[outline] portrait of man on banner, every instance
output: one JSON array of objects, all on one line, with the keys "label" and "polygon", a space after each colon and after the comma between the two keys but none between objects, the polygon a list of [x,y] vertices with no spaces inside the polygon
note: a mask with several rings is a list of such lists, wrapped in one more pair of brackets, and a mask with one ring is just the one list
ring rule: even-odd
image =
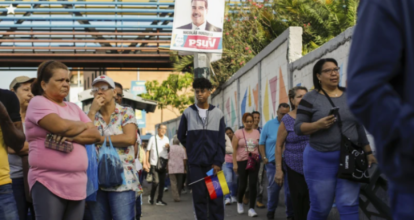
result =
[{"label": "portrait of man on banner", "polygon": [[215,26],[207,21],[208,13],[209,10],[208,5],[208,0],[191,0],[191,20],[192,22],[182,26],[181,26],[176,29],[181,29],[197,31],[199,30],[201,31],[222,32],[221,28]]}]

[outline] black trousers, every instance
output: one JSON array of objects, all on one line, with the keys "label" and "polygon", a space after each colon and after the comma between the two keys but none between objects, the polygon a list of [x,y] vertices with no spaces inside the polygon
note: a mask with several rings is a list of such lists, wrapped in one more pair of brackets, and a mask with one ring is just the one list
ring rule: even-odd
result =
[{"label": "black trousers", "polygon": [[158,194],[157,201],[158,201],[162,200],[164,191],[164,188],[166,176],[166,172],[160,172],[156,171],[156,167],[155,166],[151,166],[151,170],[153,177],[152,187],[150,196],[152,201],[154,201],[154,199],[157,188],[158,186]]},{"label": "black trousers", "polygon": [[288,182],[290,190],[292,203],[293,207],[294,219],[297,220],[305,220],[307,219],[307,215],[310,208],[310,203],[308,187],[306,182],[305,179],[304,175],[301,174],[293,170],[287,166],[287,170]]},{"label": "black trousers", "polygon": [[248,183],[249,191],[249,208],[254,208],[255,206],[256,198],[257,194],[257,190],[258,172],[260,167],[260,163],[256,164],[255,170],[246,170],[247,165],[247,161],[239,161],[237,162],[238,166],[238,171],[237,169],[238,177],[238,192],[237,197],[238,203],[242,203],[243,197],[245,193],[247,185]]},{"label": "black trousers", "polygon": [[[192,193],[193,203],[196,219],[201,220],[224,220],[224,201],[222,197],[217,198],[213,200],[211,200],[204,180],[200,181],[191,185]],[[188,178],[188,183],[192,183],[205,177],[207,172],[211,170],[212,166],[196,166],[190,165],[188,171],[187,179]]]}]

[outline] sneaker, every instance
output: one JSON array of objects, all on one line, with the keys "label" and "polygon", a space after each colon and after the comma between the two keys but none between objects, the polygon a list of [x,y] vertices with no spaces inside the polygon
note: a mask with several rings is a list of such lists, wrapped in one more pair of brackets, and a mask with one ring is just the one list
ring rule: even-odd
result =
[{"label": "sneaker", "polygon": [[257,217],[258,216],[254,209],[250,208],[248,212],[248,216],[251,217]]},{"label": "sneaker", "polygon": [[225,205],[230,205],[231,203],[231,199],[230,198],[226,198],[225,201]]},{"label": "sneaker", "polygon": [[168,187],[164,187],[164,192],[167,192],[168,191]]},{"label": "sneaker", "polygon": [[231,198],[231,202],[233,203],[237,203],[237,198],[233,196]]},{"label": "sneaker", "polygon": [[260,209],[263,209],[267,207],[262,203],[258,201],[256,203],[256,207]]},{"label": "sneaker", "polygon": [[267,214],[267,219],[269,220],[273,220],[274,218],[275,212],[270,212],[270,210]]},{"label": "sneaker", "polygon": [[238,214],[243,214],[244,212],[244,208],[242,203],[237,203],[237,208]]},{"label": "sneaker", "polygon": [[164,202],[165,201],[160,200],[156,202],[156,205],[162,206],[166,206],[168,204]]},{"label": "sneaker", "polygon": [[148,197],[148,202],[150,205],[154,205],[154,201],[150,199],[152,198],[149,196]]}]

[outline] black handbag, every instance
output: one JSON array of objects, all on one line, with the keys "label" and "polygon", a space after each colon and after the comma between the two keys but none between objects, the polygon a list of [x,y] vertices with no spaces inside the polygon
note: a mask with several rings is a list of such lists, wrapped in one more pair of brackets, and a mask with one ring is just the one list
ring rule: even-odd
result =
[{"label": "black handbag", "polygon": [[163,158],[159,156],[158,149],[157,141],[157,137],[153,137],[155,138],[156,145],[156,149],[158,161],[156,167],[155,166],[156,171],[161,172],[166,172],[167,170],[168,163],[168,159]]},{"label": "black handbag", "polygon": [[[343,134],[342,129],[342,121],[338,110],[337,116],[338,120],[337,122],[341,135],[340,160],[338,174],[338,178],[345,179],[356,182],[365,183],[370,183],[370,176],[368,170],[368,163],[367,156],[364,151],[362,147],[354,143],[347,137]],[[326,92],[322,89],[323,92],[332,106],[332,107],[336,107]]]}]

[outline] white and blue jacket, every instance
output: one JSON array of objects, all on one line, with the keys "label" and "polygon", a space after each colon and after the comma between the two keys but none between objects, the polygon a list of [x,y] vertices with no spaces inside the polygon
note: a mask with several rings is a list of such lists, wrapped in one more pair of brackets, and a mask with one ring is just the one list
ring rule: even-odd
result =
[{"label": "white and blue jacket", "polygon": [[199,115],[198,110],[195,105],[192,105],[186,109],[182,115],[178,130],[177,137],[185,148],[187,152],[188,164],[198,166],[207,166],[216,165],[221,167],[224,162],[225,152],[225,129],[224,116],[221,110],[212,105],[211,104],[207,112],[206,123],[204,123]]}]

